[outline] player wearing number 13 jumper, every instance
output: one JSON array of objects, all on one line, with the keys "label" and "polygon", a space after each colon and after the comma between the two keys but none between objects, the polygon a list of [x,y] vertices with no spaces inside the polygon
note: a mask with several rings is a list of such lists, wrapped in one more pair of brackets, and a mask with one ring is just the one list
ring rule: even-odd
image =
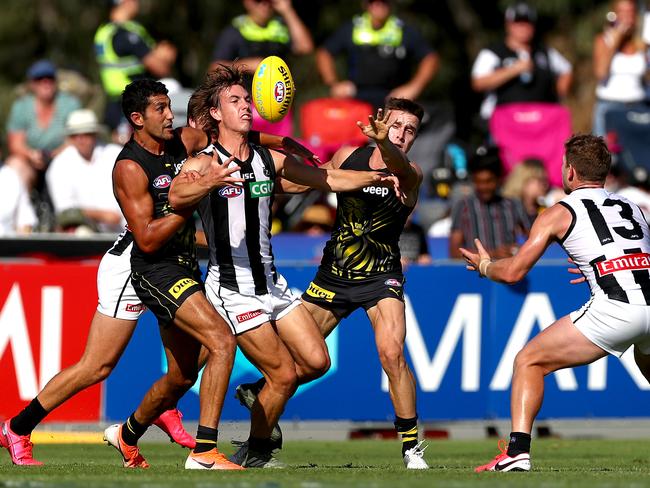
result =
[{"label": "player wearing number 13 jumper", "polygon": [[488,464],[477,467],[475,471],[529,471],[531,467],[530,456],[530,435],[534,419],[541,406],[545,376],[557,370],[591,363],[609,354],[620,356],[633,344],[635,361],[645,378],[650,381],[650,233],[642,213],[638,207],[623,197],[605,190],[603,186],[611,164],[611,157],[602,138],[590,135],[574,135],[565,144],[565,156],[562,168],[564,189],[568,196],[543,213],[536,219],[529,236],[517,255],[510,258],[493,261],[477,239],[478,255],[461,248],[469,270],[478,271],[481,276],[499,282],[514,283],[522,279],[553,241],[558,241],[577,266],[583,276],[572,283],[588,281],[592,297],[583,307],[558,320],[530,341],[515,357],[511,399],[512,431],[508,446]]}]

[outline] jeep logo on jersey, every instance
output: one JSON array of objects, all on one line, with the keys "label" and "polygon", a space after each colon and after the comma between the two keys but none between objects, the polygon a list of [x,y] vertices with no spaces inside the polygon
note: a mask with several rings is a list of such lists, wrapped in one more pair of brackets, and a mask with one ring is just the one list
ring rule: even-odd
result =
[{"label": "jeep logo on jersey", "polygon": [[240,196],[243,192],[243,188],[242,188],[238,186],[226,186],[218,191],[219,196],[220,196],[224,198],[234,198]]},{"label": "jeep logo on jersey", "polygon": [[377,195],[382,197],[386,197],[389,193],[390,189],[386,187],[374,186],[371,186],[363,188],[363,192],[368,193],[372,195]]},{"label": "jeep logo on jersey", "polygon": [[285,96],[285,86],[283,82],[282,81],[278,81],[275,85],[274,90],[274,97],[276,102],[280,103],[284,100]]},{"label": "jeep logo on jersey", "polygon": [[153,182],[153,186],[158,189],[166,188],[170,186],[172,179],[169,175],[158,175]]},{"label": "jeep logo on jersey", "polygon": [[261,181],[250,182],[249,184],[251,196],[253,198],[257,198],[266,197],[270,196],[273,192],[273,182],[270,180],[265,180]]}]

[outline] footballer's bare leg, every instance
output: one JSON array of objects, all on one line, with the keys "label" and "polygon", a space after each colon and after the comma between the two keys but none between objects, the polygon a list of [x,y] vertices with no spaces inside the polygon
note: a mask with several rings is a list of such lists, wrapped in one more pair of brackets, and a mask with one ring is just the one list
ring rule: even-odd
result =
[{"label": "footballer's bare leg", "polygon": [[301,304],[292,310],[285,316],[275,322],[278,334],[288,349],[296,365],[296,369],[299,384],[305,383],[320,377],[326,373],[330,366],[330,359],[324,337],[314,319],[305,306]]},{"label": "footballer's bare leg", "polygon": [[380,299],[376,305],[368,309],[367,313],[373,327],[380,361],[389,381],[389,392],[395,411],[396,417],[409,419],[416,417],[416,387],[414,377],[406,361],[404,354],[404,344],[406,332],[405,313],[404,303],[398,299],[390,298]]},{"label": "footballer's bare leg", "polygon": [[251,438],[266,439],[270,437],[272,429],[281,415],[288,400],[293,394],[297,386],[297,376],[295,363],[289,351],[269,321],[260,326],[237,336],[237,341],[243,353],[260,371],[265,379],[265,383],[252,406],[251,411]]},{"label": "footballer's bare leg", "polygon": [[514,370],[512,382],[511,401],[512,431],[530,434],[534,420],[542,404],[544,389],[544,377],[549,374],[560,369],[578,366],[591,363],[607,355],[605,351],[588,340],[573,324],[569,316],[564,316],[532,339],[517,355],[514,362]]},{"label": "footballer's bare leg", "polygon": [[200,384],[200,409],[199,424],[209,428],[216,429],[218,424],[234,360],[236,341],[229,327],[208,301],[202,292],[197,292],[184,301],[176,314],[174,322],[180,328],[193,337],[204,346],[208,353]]},{"label": "footballer's bare leg", "polygon": [[201,344],[184,331],[171,324],[160,331],[168,366],[166,374],[157,380],[149,389],[134,414],[135,419],[141,424],[150,425],[163,412],[171,407],[189,390],[196,380],[198,375],[198,360]]}]

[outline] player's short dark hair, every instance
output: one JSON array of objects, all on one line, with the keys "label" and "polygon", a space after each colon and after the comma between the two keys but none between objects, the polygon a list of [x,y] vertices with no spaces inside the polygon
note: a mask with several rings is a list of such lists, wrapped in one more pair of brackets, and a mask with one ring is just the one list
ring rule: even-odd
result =
[{"label": "player's short dark hair", "polygon": [[497,177],[501,177],[503,173],[503,167],[498,148],[491,146],[490,147],[484,146],[480,146],[468,161],[468,170],[470,174],[474,174],[480,171],[488,171],[492,173]]},{"label": "player's short dark hair", "polygon": [[424,115],[424,110],[422,106],[415,102],[411,100],[403,98],[396,98],[392,97],[387,100],[385,104],[384,110],[387,111],[392,110],[396,110],[406,112],[411,114],[417,117],[420,124]]},{"label": "player's short dark hair", "polygon": [[[217,131],[218,127],[216,122],[210,115],[210,108],[219,106],[219,95],[226,89],[236,85],[240,85],[247,90],[250,91],[246,75],[242,68],[238,67],[225,66],[220,64],[216,69],[208,73],[206,77],[192,95],[191,100],[194,99],[193,115],[192,117],[199,125],[207,124],[201,128],[206,130]],[[189,106],[188,108],[188,117],[189,115]]]},{"label": "player's short dark hair", "polygon": [[609,172],[611,164],[611,155],[603,138],[590,134],[574,134],[564,143],[565,151],[566,163],[572,166],[575,170],[580,178],[585,181],[604,182]]},{"label": "player's short dark hair", "polygon": [[165,85],[161,82],[150,79],[140,79],[132,82],[126,86],[122,94],[122,111],[128,122],[133,126],[133,122],[131,121],[130,114],[135,112],[144,114],[152,96],[161,95],[167,95],[168,91]]}]

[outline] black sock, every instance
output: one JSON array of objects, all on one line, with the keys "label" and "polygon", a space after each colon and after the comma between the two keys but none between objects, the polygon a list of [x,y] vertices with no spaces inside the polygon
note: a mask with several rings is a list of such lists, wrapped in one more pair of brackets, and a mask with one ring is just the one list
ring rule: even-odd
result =
[{"label": "black sock", "polygon": [[48,413],[42,406],[37,398],[34,398],[21,412],[10,420],[10,427],[13,432],[18,435],[30,435],[36,426],[45,418]]},{"label": "black sock", "polygon": [[415,417],[408,419],[401,418],[396,416],[394,425],[398,433],[401,437],[402,443],[402,455],[406,454],[406,451],[416,446],[418,441],[417,414]]},{"label": "black sock", "polygon": [[277,448],[276,444],[272,442],[270,438],[265,438],[249,437],[248,441],[249,445],[249,450],[259,452],[270,452]]},{"label": "black sock", "polygon": [[510,432],[510,439],[507,452],[508,456],[513,457],[518,455],[522,453],[530,453],[531,435],[526,433],[518,432]]},{"label": "black sock", "polygon": [[200,453],[209,451],[212,449],[217,447],[218,433],[218,429],[211,428],[199,425],[197,430],[196,441],[196,446],[194,449],[194,453]]},{"label": "black sock", "polygon": [[140,438],[145,433],[149,426],[139,423],[135,418],[133,413],[122,426],[122,439],[127,445],[131,446],[135,446]]}]

